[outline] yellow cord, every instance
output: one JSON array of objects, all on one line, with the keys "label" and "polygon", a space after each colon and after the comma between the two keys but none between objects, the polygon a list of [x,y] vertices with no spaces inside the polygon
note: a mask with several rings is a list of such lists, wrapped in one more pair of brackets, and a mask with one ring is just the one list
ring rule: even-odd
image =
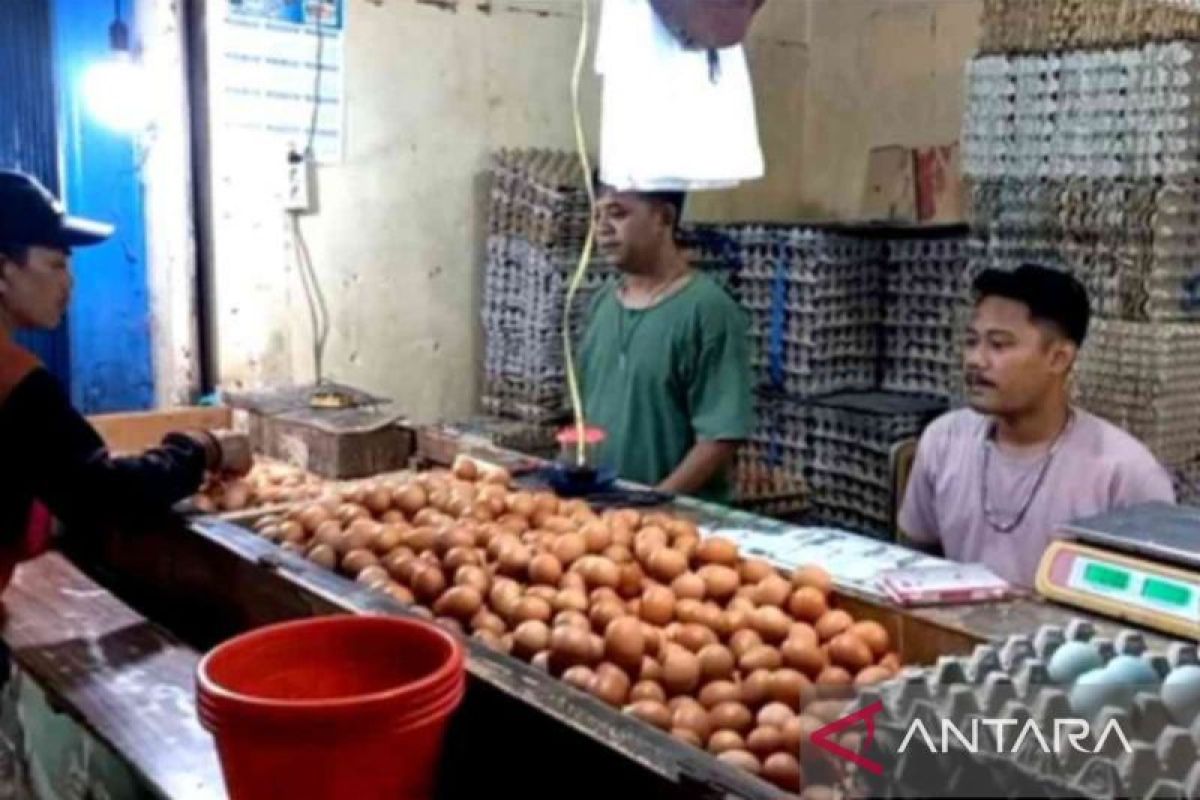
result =
[{"label": "yellow cord", "polygon": [[579,97],[581,78],[585,61],[589,36],[589,0],[581,0],[582,21],[572,81],[572,93],[573,113],[576,143],[589,203],[589,219],[588,228],[578,266],[569,284],[565,302],[562,333],[566,373],[572,412],[577,436],[576,459],[578,467],[586,466],[586,423],[578,378],[576,374],[571,329],[573,302],[587,272],[594,245],[595,223],[595,190],[581,114]]}]

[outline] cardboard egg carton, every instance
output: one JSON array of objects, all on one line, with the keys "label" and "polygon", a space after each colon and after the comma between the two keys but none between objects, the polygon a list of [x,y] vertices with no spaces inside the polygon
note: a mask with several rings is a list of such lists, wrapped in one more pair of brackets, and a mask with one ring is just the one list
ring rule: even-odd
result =
[{"label": "cardboard egg carton", "polygon": [[1183,41],[1115,51],[1051,53],[1016,57],[982,57],[969,63],[967,77],[967,112],[963,130],[964,173],[975,178],[1072,178],[1137,179],[1194,177],[1198,173],[1196,132],[1200,126],[1200,45]]},{"label": "cardboard egg carton", "polygon": [[985,0],[982,17],[981,53],[1012,53],[1082,49],[1091,50],[1181,39],[1200,39],[1200,20],[1194,0]]},{"label": "cardboard egg carton", "polygon": [[1200,405],[1195,401],[1200,395],[1200,325],[1137,323],[1099,319],[1093,321],[1088,341],[1081,353],[1076,375],[1077,401],[1082,407],[1124,428],[1147,445],[1160,461],[1168,465],[1188,463],[1200,456]]},{"label": "cardboard egg carton", "polygon": [[[853,707],[863,709],[880,702],[883,711],[874,716],[876,736],[862,754],[885,766],[879,777],[859,771],[860,789],[874,796],[913,797],[983,797],[1003,791],[1004,795],[1101,798],[1200,797],[1200,716],[1183,717],[1180,707],[1166,703],[1159,692],[1160,683],[1175,669],[1198,664],[1196,644],[1174,641],[1165,652],[1150,652],[1140,631],[1124,628],[1111,639],[1098,637],[1092,622],[1076,618],[1064,627],[1044,625],[1033,636],[1015,635],[1001,643],[978,645],[970,656],[942,656],[934,667],[905,669],[897,680],[860,691]],[[1157,676],[1154,682],[1118,683],[1112,694],[1122,701],[1090,708],[1064,684],[1055,683],[1049,670],[1056,651],[1070,641],[1092,644],[1106,667],[1118,656],[1134,659],[1140,671]],[[1088,729],[1081,748],[1057,746],[1051,733],[1062,720],[1083,719]],[[994,727],[981,725],[978,739],[941,736],[943,719],[960,731],[972,731],[972,720],[1011,720],[1006,741],[997,740]],[[930,734],[936,753],[921,738],[901,751],[900,745],[918,721]],[[1018,732],[1032,725],[1043,735],[1044,747],[1034,735],[1019,736]],[[1109,729],[1118,726],[1125,742]]]}]

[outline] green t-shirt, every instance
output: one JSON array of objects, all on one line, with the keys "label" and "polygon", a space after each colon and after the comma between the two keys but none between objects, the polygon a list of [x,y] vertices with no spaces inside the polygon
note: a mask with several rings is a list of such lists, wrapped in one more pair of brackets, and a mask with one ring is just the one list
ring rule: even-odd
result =
[{"label": "green t-shirt", "polygon": [[[705,274],[695,273],[685,286],[652,308],[634,311],[621,305],[614,286],[603,291],[593,304],[591,317],[580,348],[581,379],[585,413],[589,423],[605,429],[607,436],[600,456],[603,462],[616,468],[620,477],[653,486],[671,474],[697,441],[744,440],[751,434],[753,419],[748,327],[745,314],[727,294]],[[698,494],[707,499],[727,502],[733,495],[729,474],[721,474]]]}]

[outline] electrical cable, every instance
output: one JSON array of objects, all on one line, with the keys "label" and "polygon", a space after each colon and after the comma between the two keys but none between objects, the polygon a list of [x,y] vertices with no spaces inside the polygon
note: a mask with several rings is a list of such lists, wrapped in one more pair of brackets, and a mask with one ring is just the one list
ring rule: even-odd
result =
[{"label": "electrical cable", "polygon": [[579,467],[586,466],[586,422],[574,357],[571,324],[574,301],[588,268],[594,247],[595,229],[595,191],[580,107],[580,84],[587,51],[589,32],[589,0],[580,0],[582,15],[580,32],[571,86],[573,118],[576,143],[589,203],[589,223],[579,263],[568,286],[563,317],[562,341],[564,350],[565,369],[574,424],[576,431],[576,462]]},{"label": "electrical cable", "polygon": [[320,105],[320,91],[323,68],[324,44],[324,19],[319,15],[315,23],[316,46],[314,73],[314,83],[311,114],[304,153],[308,158],[314,158],[313,147],[317,130]]},{"label": "electrical cable", "polygon": [[325,350],[330,330],[328,308],[313,265],[308,247],[299,222],[299,214],[289,213],[291,224],[293,243],[296,254],[297,269],[301,278],[308,306],[313,338],[313,357],[315,382],[319,387],[324,381],[323,362]]}]

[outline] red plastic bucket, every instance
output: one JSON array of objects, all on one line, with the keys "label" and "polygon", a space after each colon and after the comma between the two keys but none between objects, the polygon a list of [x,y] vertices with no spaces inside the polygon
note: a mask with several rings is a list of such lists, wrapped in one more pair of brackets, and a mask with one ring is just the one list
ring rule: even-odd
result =
[{"label": "red plastic bucket", "polygon": [[461,701],[465,687],[463,648],[451,634],[425,622],[384,616],[332,616],[261,628],[223,643],[205,656],[198,667],[198,708],[201,722],[215,737],[227,789],[231,800],[259,800],[270,797],[318,800],[349,797],[358,800],[424,800],[431,797],[446,724]]}]

